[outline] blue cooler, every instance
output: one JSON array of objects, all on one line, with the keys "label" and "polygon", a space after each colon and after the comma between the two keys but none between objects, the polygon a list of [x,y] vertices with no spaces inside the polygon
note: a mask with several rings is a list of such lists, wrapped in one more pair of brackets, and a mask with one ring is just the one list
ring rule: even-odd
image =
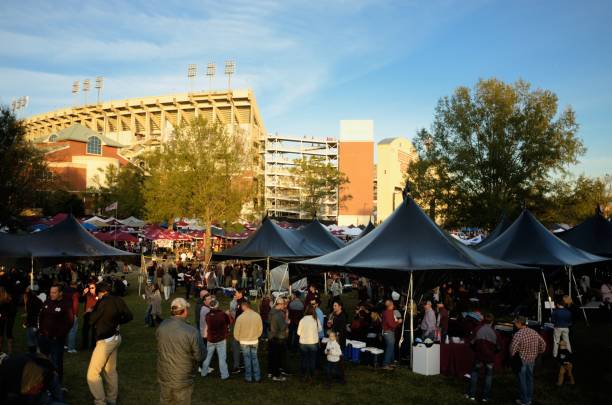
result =
[{"label": "blue cooler", "polygon": [[344,360],[347,361],[351,360],[352,356],[352,341],[347,339],[346,342],[344,352]]},{"label": "blue cooler", "polygon": [[366,347],[366,343],[365,342],[355,341],[351,341],[352,345],[351,346],[352,349],[351,358],[354,363],[359,364],[360,362],[361,349],[365,348]]}]

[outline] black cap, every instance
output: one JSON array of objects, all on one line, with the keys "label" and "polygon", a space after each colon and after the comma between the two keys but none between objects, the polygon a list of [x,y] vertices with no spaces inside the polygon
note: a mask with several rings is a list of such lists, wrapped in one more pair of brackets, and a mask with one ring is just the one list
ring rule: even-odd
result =
[{"label": "black cap", "polygon": [[111,287],[110,286],[107,282],[103,281],[96,284],[96,288],[97,292],[109,292],[111,291]]}]

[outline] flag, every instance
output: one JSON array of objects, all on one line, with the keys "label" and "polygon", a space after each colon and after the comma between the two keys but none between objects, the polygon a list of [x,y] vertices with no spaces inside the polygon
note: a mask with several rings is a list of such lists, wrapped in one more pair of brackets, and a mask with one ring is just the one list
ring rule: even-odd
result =
[{"label": "flag", "polygon": [[105,208],[105,210],[106,212],[114,210],[116,210],[118,206],[118,202],[116,201]]}]

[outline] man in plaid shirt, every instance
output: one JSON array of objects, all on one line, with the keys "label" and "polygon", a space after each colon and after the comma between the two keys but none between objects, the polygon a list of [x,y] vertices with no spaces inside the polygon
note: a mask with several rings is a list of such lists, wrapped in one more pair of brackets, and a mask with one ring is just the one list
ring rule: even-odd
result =
[{"label": "man in plaid shirt", "polygon": [[542,337],[535,331],[527,327],[525,317],[520,316],[515,319],[514,324],[518,330],[513,337],[510,348],[510,352],[511,356],[519,355],[522,363],[518,376],[520,392],[520,398],[516,402],[520,405],[530,405],[533,398],[533,371],[535,360],[539,354],[543,353],[546,348],[546,344]]}]

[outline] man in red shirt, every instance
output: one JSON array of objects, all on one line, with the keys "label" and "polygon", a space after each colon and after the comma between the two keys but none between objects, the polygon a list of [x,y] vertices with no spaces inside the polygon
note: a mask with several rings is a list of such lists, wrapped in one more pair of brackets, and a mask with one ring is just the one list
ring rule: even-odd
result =
[{"label": "man in red shirt", "polygon": [[63,298],[61,285],[53,285],[50,290],[49,299],[44,302],[39,317],[39,344],[40,352],[49,357],[54,366],[57,370],[61,382],[63,375],[63,363],[64,345],[67,336],[73,324],[72,303]]},{"label": "man in red shirt", "polygon": [[229,315],[218,308],[219,304],[217,299],[213,298],[209,303],[210,311],[205,317],[205,321],[207,329],[207,347],[206,345],[207,354],[201,369],[201,374],[204,378],[208,374],[209,366],[215,351],[217,352],[219,364],[219,369],[223,380],[229,378],[229,374],[226,359],[226,341],[231,321]]},{"label": "man in red shirt", "polygon": [[519,316],[513,323],[518,330],[513,337],[511,344],[510,351],[511,356],[519,355],[521,360],[522,365],[518,375],[520,394],[520,398],[516,403],[524,405],[531,405],[533,398],[533,370],[535,361],[538,355],[545,352],[546,344],[542,337],[534,330],[527,327],[525,317]]},{"label": "man in red shirt", "polygon": [[395,309],[393,301],[388,298],[385,303],[386,308],[382,315],[383,323],[382,321],[383,336],[385,343],[385,350],[383,364],[383,369],[390,369],[395,356],[395,330],[402,322]]}]

